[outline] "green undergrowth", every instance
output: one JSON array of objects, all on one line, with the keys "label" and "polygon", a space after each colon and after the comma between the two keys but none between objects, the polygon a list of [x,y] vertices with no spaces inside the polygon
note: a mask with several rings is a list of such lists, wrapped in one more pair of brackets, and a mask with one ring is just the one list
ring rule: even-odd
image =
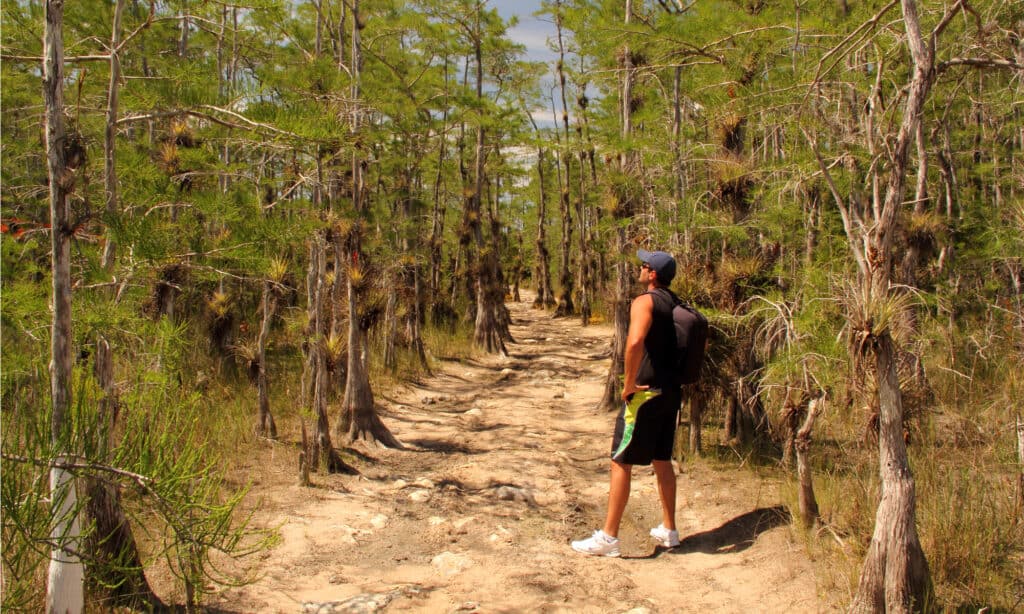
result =
[{"label": "green undergrowth", "polygon": [[[915,479],[917,532],[929,565],[936,597],[943,612],[976,612],[986,607],[995,612],[1018,612],[1024,603],[1024,498],[1019,481],[1024,470],[1018,457],[1014,423],[1019,407],[1022,380],[1015,365],[1016,348],[1011,342],[981,364],[965,346],[977,347],[977,341],[968,337],[962,341],[959,366],[940,355],[926,354],[926,369],[935,395],[931,402],[908,413],[904,423],[910,465]],[[814,565],[820,599],[840,609],[846,607],[855,592],[864,558],[870,543],[881,493],[877,440],[871,436],[866,409],[844,402],[828,402],[815,424],[809,453],[820,520],[811,529],[801,529],[796,466],[784,466],[778,440],[783,432],[777,407],[765,404],[772,426],[771,440],[743,446],[725,444],[722,410],[708,411],[703,424],[704,451],[700,461],[687,457],[684,463],[703,462],[726,471],[740,469],[761,478],[782,480],[782,503],[791,511],[795,533],[800,536]],[[685,447],[688,434],[683,427],[677,443]]]},{"label": "green undergrowth", "polygon": [[[927,558],[937,599],[945,611],[1017,611],[1024,602],[1024,529],[1018,481],[1022,470],[1015,458],[1016,442],[1006,417],[979,416],[977,422],[954,421],[959,435],[952,434],[948,427],[929,425],[914,432],[924,434],[908,444],[909,459],[916,485],[916,513],[918,537]],[[815,566],[824,595],[853,595],[872,534],[880,492],[877,445],[860,439],[838,436],[824,425],[817,432],[810,453],[814,470],[814,486],[822,521],[804,533],[809,554],[821,563]],[[784,497],[795,518],[799,516],[796,469],[778,468],[787,478]],[[978,424],[999,425],[1003,428],[979,429]],[[938,412],[947,417],[955,412],[953,407]]]}]

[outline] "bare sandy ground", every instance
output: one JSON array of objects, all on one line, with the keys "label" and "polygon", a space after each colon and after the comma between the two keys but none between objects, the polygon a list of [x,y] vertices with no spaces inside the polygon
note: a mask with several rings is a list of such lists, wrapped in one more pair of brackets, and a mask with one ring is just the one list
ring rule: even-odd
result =
[{"label": "bare sandy ground", "polygon": [[435,375],[377,397],[384,420],[408,449],[358,448],[360,476],[313,475],[313,488],[298,487],[295,442],[268,443],[249,469],[261,504],[255,522],[278,529],[282,541],[257,563],[258,581],[217,594],[209,605],[222,612],[369,612],[392,611],[459,612],[828,612],[832,606],[820,597],[809,558],[792,531],[776,484],[745,471],[714,471],[703,462],[685,463],[678,474],[680,547],[670,550],[655,546],[646,533],[660,521],[653,474],[646,468],[635,469],[632,495],[622,526],[623,558],[585,557],[570,550],[569,541],[589,536],[602,522],[607,493],[610,440],[614,415],[595,411],[609,363],[610,326],[581,327],[577,319],[552,319],[548,313],[532,310],[526,296],[523,303],[511,303],[514,343],[509,346],[510,356],[457,361],[442,359]]}]

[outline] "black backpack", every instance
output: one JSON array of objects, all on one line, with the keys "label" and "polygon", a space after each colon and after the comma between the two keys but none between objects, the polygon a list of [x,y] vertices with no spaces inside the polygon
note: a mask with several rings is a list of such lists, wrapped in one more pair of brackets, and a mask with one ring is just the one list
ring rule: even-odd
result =
[{"label": "black backpack", "polygon": [[676,340],[675,371],[679,385],[693,384],[698,381],[703,363],[707,344],[709,324],[707,319],[695,308],[683,302],[673,293],[667,290],[663,293],[652,292],[652,295],[667,296],[673,303],[672,314]]}]

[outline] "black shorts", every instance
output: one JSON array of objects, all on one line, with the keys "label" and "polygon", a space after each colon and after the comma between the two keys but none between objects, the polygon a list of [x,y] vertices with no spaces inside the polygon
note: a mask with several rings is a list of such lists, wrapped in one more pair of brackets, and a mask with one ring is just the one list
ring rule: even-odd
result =
[{"label": "black shorts", "polygon": [[637,391],[630,403],[625,403],[617,418],[610,457],[616,462],[629,465],[649,465],[653,460],[666,461],[671,460],[678,414],[681,403],[681,394],[678,390],[659,394],[654,391]]}]

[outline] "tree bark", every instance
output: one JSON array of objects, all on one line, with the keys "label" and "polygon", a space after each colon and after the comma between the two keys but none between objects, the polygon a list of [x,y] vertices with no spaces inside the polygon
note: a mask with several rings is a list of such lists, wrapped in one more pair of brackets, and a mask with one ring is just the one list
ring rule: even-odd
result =
[{"label": "tree bark", "polygon": [[306,368],[303,375],[304,394],[310,401],[316,420],[315,436],[308,449],[303,451],[304,457],[300,454],[300,463],[305,462],[308,469],[319,466],[330,473],[339,473],[357,474],[356,470],[345,463],[335,449],[331,438],[327,408],[327,399],[329,386],[325,344],[326,331],[328,327],[323,307],[325,297],[328,293],[326,281],[326,240],[323,231],[316,231],[311,241],[308,281],[311,285],[309,292],[307,346]]},{"label": "tree bark", "polygon": [[702,444],[702,423],[703,415],[707,402],[707,396],[706,392],[695,386],[688,386],[683,388],[684,399],[688,399],[689,411],[689,450],[692,455],[701,456],[703,451]]},{"label": "tree bark", "polygon": [[[633,277],[627,250],[632,244],[628,240],[626,224],[634,213],[635,205],[628,197],[620,206],[616,207],[614,215],[618,223],[616,234],[616,253],[619,257],[613,265],[616,272],[616,285],[612,300],[614,334],[612,344],[612,357],[603,395],[597,407],[609,411],[619,408],[621,402],[622,383],[620,379],[624,372],[624,356],[630,313],[629,291]],[[623,79],[620,104],[621,134],[624,142],[628,142],[632,134],[632,114],[631,105],[634,71],[629,47],[625,46],[622,53],[623,61]],[[619,161],[621,172],[627,176],[637,171],[636,153],[630,148],[620,154]],[[626,0],[624,21],[627,28],[631,22],[633,0]]]},{"label": "tree bark", "polygon": [[[438,159],[433,191],[433,209],[429,253],[429,260],[430,276],[427,284],[431,308],[438,303],[438,297],[442,296],[441,279],[443,255],[442,251],[446,208],[442,198],[443,172],[446,155],[448,119],[449,62],[447,54],[444,59],[444,87],[445,95],[444,108],[442,112],[442,126],[438,138]],[[433,309],[429,309],[427,313],[433,313]]]},{"label": "tree bark", "polygon": [[559,0],[556,4],[556,28],[559,56],[557,67],[562,107],[561,120],[563,131],[559,137],[562,147],[555,162],[561,162],[564,169],[558,170],[560,199],[560,210],[562,218],[561,256],[560,265],[560,288],[555,317],[567,317],[576,313],[573,298],[574,281],[570,266],[573,226],[570,200],[571,184],[571,161],[569,135],[569,120],[565,93],[566,83],[564,68],[564,46],[562,36],[562,4]]},{"label": "tree bark", "polygon": [[588,218],[584,197],[586,189],[586,175],[583,171],[585,160],[585,156],[581,149],[579,156],[579,191],[575,200],[576,214],[579,225],[580,248],[578,269],[579,279],[579,312],[582,326],[589,326],[591,315],[590,261],[587,226]]},{"label": "tree bark", "polygon": [[262,318],[257,344],[258,377],[257,381],[258,393],[258,411],[257,434],[272,439],[277,439],[277,433],[276,424],[270,409],[269,390],[266,361],[266,345],[272,320],[276,309],[276,298],[273,283],[269,280],[265,280],[263,286],[263,294],[261,302]]},{"label": "tree bark", "polygon": [[408,334],[414,352],[422,368],[430,375],[431,370],[427,359],[425,347],[423,340],[421,323],[423,319],[423,314],[421,308],[423,304],[422,295],[421,269],[418,263],[411,266],[413,296],[412,301],[412,308],[408,317]]},{"label": "tree bark", "polygon": [[[931,608],[932,587],[928,565],[916,532],[915,507],[915,482],[909,466],[903,434],[903,410],[893,343],[889,330],[872,331],[879,399],[879,455],[882,495],[876,516],[875,530],[862,570],[858,588],[851,606],[853,612],[906,612]],[[890,291],[892,271],[892,243],[897,214],[902,204],[910,142],[917,134],[922,112],[934,75],[933,70],[935,31],[927,47],[922,39],[915,0],[901,0],[907,45],[914,62],[902,119],[892,151],[891,166],[881,207],[876,206],[875,224],[868,233],[866,253],[862,261],[868,268],[865,282],[870,284],[869,293],[873,300],[884,300]]]},{"label": "tree bark", "polygon": [[581,240],[586,247],[582,252],[581,281],[581,296],[586,302],[585,306],[581,304],[581,312],[587,316],[583,320],[584,325],[589,324],[592,308],[593,297],[599,295],[605,287],[604,269],[605,251],[601,247],[598,230],[601,218],[601,207],[588,206],[582,195],[586,193],[587,175],[584,169],[589,167],[589,184],[593,190],[598,184],[596,165],[594,156],[595,148],[590,133],[587,111],[588,102],[585,85],[577,84],[577,130],[581,137],[579,145],[581,208]]},{"label": "tree bark", "polygon": [[[90,476],[86,482],[88,497],[86,511],[93,527],[86,545],[92,557],[86,568],[87,576],[94,590],[106,593],[108,604],[153,610],[163,605],[152,590],[145,576],[136,541],[122,506],[118,484]],[[112,434],[119,414],[119,403],[114,382],[112,354],[107,340],[99,335],[95,353],[94,374],[102,394],[98,415],[100,422],[96,444],[99,458],[105,463],[109,455]]]},{"label": "tree bark", "polygon": [[811,527],[819,518],[819,509],[816,499],[813,486],[813,478],[809,460],[809,453],[813,426],[824,398],[817,398],[811,400],[807,407],[805,419],[795,437],[795,448],[799,486],[798,493],[798,498],[800,513],[805,527]]},{"label": "tree bark", "polygon": [[[504,308],[503,299],[504,293],[499,284],[499,247],[496,243],[485,244],[482,226],[482,216],[483,190],[485,178],[485,128],[481,117],[476,132],[474,175],[474,184],[472,195],[468,198],[466,215],[475,241],[478,263],[476,279],[476,306],[474,343],[489,353],[507,354],[497,312],[498,308]],[[482,32],[480,25],[480,4],[476,8],[473,43],[476,77],[476,99],[483,102]]]},{"label": "tree bark", "polygon": [[[69,413],[71,406],[72,348],[70,245],[71,233],[69,219],[68,195],[73,186],[75,169],[68,168],[65,151],[67,140],[64,122],[63,77],[63,0],[46,0],[45,7],[43,82],[45,113],[45,132],[51,227],[52,309],[50,377],[51,391],[51,439],[58,453],[55,462],[74,461],[68,455],[73,425]],[[46,609],[52,614],[79,613],[84,609],[84,568],[78,555],[81,551],[80,508],[74,476],[67,469],[50,468],[51,531],[52,549],[48,573]]]},{"label": "tree bark", "polygon": [[398,289],[401,283],[401,272],[397,271],[392,273],[393,278],[389,284],[392,289],[387,298],[384,317],[384,325],[386,329],[384,333],[384,342],[383,363],[385,368],[394,373],[397,367],[397,350],[396,345],[398,333],[397,309],[398,305]]},{"label": "tree bark", "polygon": [[182,7],[179,13],[180,22],[179,27],[179,34],[177,52],[179,58],[185,58],[187,55],[190,26],[190,16],[188,12],[188,6],[187,1],[182,3]]},{"label": "tree bark", "polygon": [[[120,75],[120,53],[119,48],[122,32],[122,16],[126,0],[115,0],[112,29],[110,59],[110,74],[108,88],[106,118],[104,134],[104,160],[105,210],[108,225],[118,212],[118,197],[115,153],[116,141],[116,124],[118,113],[118,100]],[[113,233],[108,230],[101,261],[102,268],[109,272],[113,267],[116,257],[116,244]]]},{"label": "tree bark", "polygon": [[862,569],[857,591],[850,612],[904,612],[927,611],[931,606],[931,583],[928,565],[917,535],[915,517],[915,482],[908,463],[902,431],[902,407],[893,344],[887,334],[876,338],[876,367],[879,380],[880,422],[879,447],[882,495],[876,515],[875,530]]},{"label": "tree bark", "polygon": [[[348,275],[347,296],[349,315],[348,340],[348,365],[341,411],[342,418],[337,425],[337,436],[347,435],[350,440],[364,439],[377,442],[389,447],[398,448],[402,447],[377,415],[369,375],[369,355],[363,321],[360,315],[360,290],[365,270],[365,256],[361,249],[361,224],[367,209],[367,192],[364,178],[366,155],[358,144],[353,148],[352,163],[352,189],[353,207],[358,221],[348,237],[348,264],[352,272]],[[354,0],[350,6],[352,18],[351,60],[352,81],[351,98],[354,104],[352,123],[352,133],[358,135],[362,129],[363,111],[361,107],[362,40],[361,31],[365,25],[365,18],[360,12],[360,0]]]},{"label": "tree bark", "polygon": [[[538,199],[537,220],[537,233],[535,243],[535,250],[534,283],[537,290],[533,305],[534,309],[541,309],[555,305],[554,297],[551,286],[550,265],[550,255],[547,245],[546,229],[547,223],[547,192],[545,184],[545,151],[543,147],[537,147],[537,156]],[[531,116],[535,131],[539,136],[539,131]]]}]

